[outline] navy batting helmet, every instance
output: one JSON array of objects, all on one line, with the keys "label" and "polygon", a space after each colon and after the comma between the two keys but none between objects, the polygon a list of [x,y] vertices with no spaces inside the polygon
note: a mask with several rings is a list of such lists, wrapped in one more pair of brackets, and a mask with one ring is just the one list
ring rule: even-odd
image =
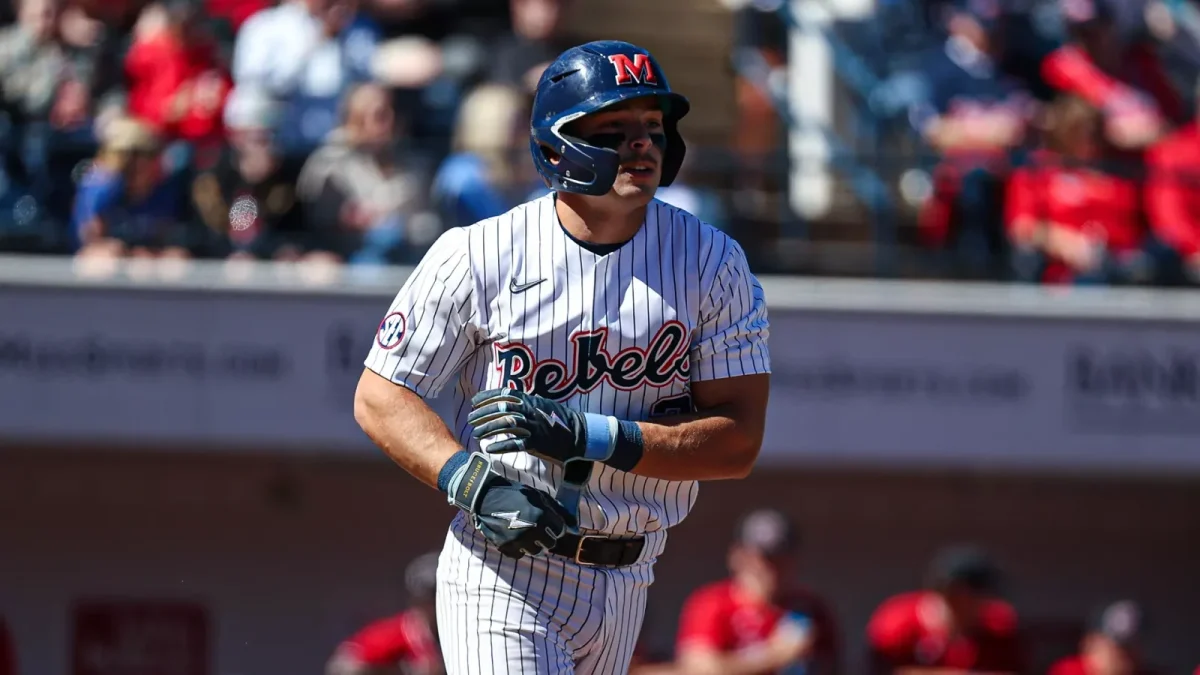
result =
[{"label": "navy batting helmet", "polygon": [[[539,81],[534,98],[531,125],[531,149],[534,163],[549,187],[557,190],[597,196],[607,194],[618,175],[620,159],[616,150],[589,144],[585,140],[568,135],[563,129],[570,122],[618,103],[640,97],[653,96],[659,98],[664,115],[664,128],[666,139],[660,186],[670,185],[680,169],[686,149],[677,127],[677,122],[689,112],[690,104],[685,97],[672,91],[660,66],[647,50],[622,41],[595,41],[567,50],[546,68]],[[556,155],[557,163],[550,161]]]}]

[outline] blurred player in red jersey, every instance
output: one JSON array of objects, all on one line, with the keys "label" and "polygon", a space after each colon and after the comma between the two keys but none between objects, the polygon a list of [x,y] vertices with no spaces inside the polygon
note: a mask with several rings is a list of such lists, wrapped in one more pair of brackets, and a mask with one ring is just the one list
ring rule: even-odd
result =
[{"label": "blurred player in red jersey", "polygon": [[1000,572],[984,553],[969,547],[954,547],[940,553],[931,566],[927,589],[898,595],[886,600],[875,612],[868,625],[868,640],[871,652],[873,672],[879,675],[902,673],[906,675],[962,673],[1024,673],[1024,653],[1019,636],[1016,612],[1011,606],[995,597]]},{"label": "blurred player in red jersey", "polygon": [[1080,654],[1057,661],[1048,671],[1048,675],[1153,675],[1154,671],[1146,667],[1141,652],[1140,639],[1144,630],[1144,617],[1140,607],[1132,601],[1122,600],[1108,605],[1093,617],[1087,633],[1082,641]]},{"label": "blurred player in red jersey", "polygon": [[838,636],[832,614],[823,600],[794,583],[794,564],[799,542],[792,525],[783,514],[772,510],[750,512],[741,522],[728,555],[731,578],[699,588],[686,601],[681,618],[677,646],[677,671],[691,675],[723,675],[789,673],[803,673],[807,675],[830,675],[838,672],[840,663]]},{"label": "blurred player in red jersey", "polygon": [[438,553],[434,552],[421,556],[410,563],[405,572],[405,582],[411,604],[410,608],[396,615],[373,622],[341,644],[327,665],[326,675],[380,675],[399,671],[406,675],[440,675],[445,672],[438,639],[435,615],[435,594]]}]

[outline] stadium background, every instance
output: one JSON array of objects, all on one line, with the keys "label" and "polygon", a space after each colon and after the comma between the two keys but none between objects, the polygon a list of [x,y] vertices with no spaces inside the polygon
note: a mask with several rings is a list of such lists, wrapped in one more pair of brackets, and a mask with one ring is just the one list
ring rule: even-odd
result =
[{"label": "stadium background", "polygon": [[[831,601],[844,636],[849,672],[863,672],[866,620],[883,598],[919,585],[928,557],[949,542],[976,541],[998,559],[1040,668],[1075,648],[1088,609],[1115,598],[1135,597],[1154,619],[1147,650],[1167,672],[1190,672],[1200,661],[1194,628],[1200,624],[1200,561],[1198,304],[1188,290],[1013,286],[1009,275],[918,244],[936,159],[907,120],[917,55],[944,41],[934,3],[813,0],[791,4],[793,24],[769,1],[734,7],[698,0],[575,0],[564,5],[561,39],[623,38],[652,49],[694,107],[684,129],[693,150],[686,179],[675,193],[746,243],[771,297],[778,368],[763,466],[744,482],[708,485],[659,566],[643,638],[649,653],[669,658],[679,607],[692,588],[724,575],[724,549],[737,517],[761,505],[786,510],[803,528],[803,580]],[[391,138],[424,191],[368,229],[404,233],[382,258],[352,255],[376,239],[309,238],[312,217],[291,233],[302,246],[352,259],[228,264],[241,219],[211,233],[191,198],[182,197],[171,217],[204,234],[190,262],[81,255],[71,243],[76,202],[54,190],[84,179],[97,140],[74,136],[46,156],[26,146],[44,120],[10,101],[0,238],[14,254],[0,259],[0,610],[21,673],[126,674],[145,652],[110,635],[120,607],[162,607],[158,653],[181,673],[318,673],[339,641],[364,622],[404,606],[401,571],[408,560],[440,544],[449,510],[369,447],[349,417],[357,353],[430,233],[452,225],[470,189],[441,190],[463,93],[497,75],[474,75],[466,89],[391,87],[409,133]],[[393,21],[391,38],[422,35],[449,54],[500,54],[509,28],[506,3],[429,4],[427,21]],[[203,139],[175,131],[168,148],[187,195],[205,173]],[[128,40],[142,14],[132,5],[65,2]],[[474,47],[453,53],[446,13],[479,9]],[[1186,99],[1195,67],[1166,59]],[[1167,3],[1185,37],[1190,3]],[[484,115],[473,121],[493,138],[506,126]],[[526,164],[518,135],[514,147],[491,151]],[[761,69],[789,39],[789,59]],[[140,148],[148,137],[138,128],[125,141]],[[428,55],[409,44],[401,63]],[[912,284],[879,277],[943,279]],[[102,618],[80,621],[88,604]],[[265,216],[243,229],[269,229]]]}]

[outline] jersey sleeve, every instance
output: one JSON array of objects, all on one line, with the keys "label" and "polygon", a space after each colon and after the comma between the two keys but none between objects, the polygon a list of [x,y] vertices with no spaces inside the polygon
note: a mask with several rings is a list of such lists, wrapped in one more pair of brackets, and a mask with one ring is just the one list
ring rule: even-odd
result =
[{"label": "jersey sleeve", "polygon": [[726,614],[718,596],[709,589],[701,589],[693,594],[685,603],[681,613],[677,639],[677,652],[681,654],[690,649],[701,649],[722,652],[728,647]]},{"label": "jersey sleeve", "polygon": [[453,377],[478,346],[479,330],[474,323],[476,315],[473,277],[469,258],[468,231],[462,227],[445,232],[430,249],[400,290],[377,328],[375,339],[364,365],[379,375],[411,390],[424,398],[434,398]]},{"label": "jersey sleeve", "polygon": [[769,325],[765,294],[760,284],[750,271],[743,250],[730,238],[724,243],[714,242],[714,246],[725,246],[725,253],[707,294],[702,300],[700,308],[700,323],[690,354],[692,381],[714,380],[745,375],[770,373],[768,342]]}]

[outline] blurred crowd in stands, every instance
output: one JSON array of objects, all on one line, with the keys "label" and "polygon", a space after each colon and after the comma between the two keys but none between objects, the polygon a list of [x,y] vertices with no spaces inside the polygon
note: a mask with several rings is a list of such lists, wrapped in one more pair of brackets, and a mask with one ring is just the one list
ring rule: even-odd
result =
[{"label": "blurred crowd in stands", "polygon": [[[970,545],[948,545],[931,559],[925,579],[914,580],[913,587],[881,600],[865,627],[843,625],[834,606],[802,581],[802,541],[793,523],[783,513],[769,509],[748,512],[738,525],[727,552],[728,577],[696,588],[688,597],[676,621],[674,645],[671,654],[650,654],[644,639],[633,658],[630,675],[728,675],[742,673],[832,675],[852,673],[874,675],[1167,675],[1145,646],[1151,624],[1138,601],[1115,598],[1078,619],[1073,648],[1038,650],[1016,606],[1006,599],[1010,586],[998,564],[983,549]],[[398,666],[414,673],[444,673],[435,620],[437,551],[414,559],[405,575],[410,606],[398,614],[365,625],[336,648],[327,665],[325,675],[368,675]],[[860,659],[849,653],[850,631],[859,631],[867,650]]]},{"label": "blurred crowd in stands", "polygon": [[571,42],[561,34],[562,0],[13,0],[1,3],[0,60],[0,250],[72,254],[93,261],[126,257],[194,257],[394,263],[413,262],[443,229],[496,215],[545,189],[528,163],[528,104],[543,67]]},{"label": "blurred crowd in stands", "polygon": [[[99,262],[127,256],[297,260],[361,263],[412,263],[442,230],[492,216],[545,191],[528,161],[526,127],[531,90],[545,64],[575,40],[563,27],[569,0],[6,0],[0,6],[0,250],[72,254]],[[905,98],[909,131],[932,160],[918,203],[918,242],[947,274],[1054,283],[1191,285],[1200,282],[1200,131],[1194,118],[1200,59],[1200,6],[1192,0],[882,0],[872,20],[887,27],[897,7],[924,12],[925,23],[887,30],[911,43],[916,30],[928,38]],[[783,189],[782,174],[769,159],[787,149],[779,109],[759,83],[739,74],[732,78],[736,112],[728,143],[739,159],[724,188],[737,194]],[[776,73],[788,63],[786,2],[727,0],[733,23],[733,57],[751,52]],[[690,179],[684,176],[659,196],[741,237],[755,237],[723,214],[734,210]]]},{"label": "blurred crowd in stands", "polygon": [[1190,285],[1200,280],[1200,142],[1194,103],[1200,63],[1199,7],[1186,0],[945,0],[934,4],[946,37],[921,64],[924,87],[909,109],[910,124],[937,157],[931,188],[921,207],[919,229],[924,246],[954,253],[953,264],[972,264],[994,277],[1053,283],[1157,284]]}]

